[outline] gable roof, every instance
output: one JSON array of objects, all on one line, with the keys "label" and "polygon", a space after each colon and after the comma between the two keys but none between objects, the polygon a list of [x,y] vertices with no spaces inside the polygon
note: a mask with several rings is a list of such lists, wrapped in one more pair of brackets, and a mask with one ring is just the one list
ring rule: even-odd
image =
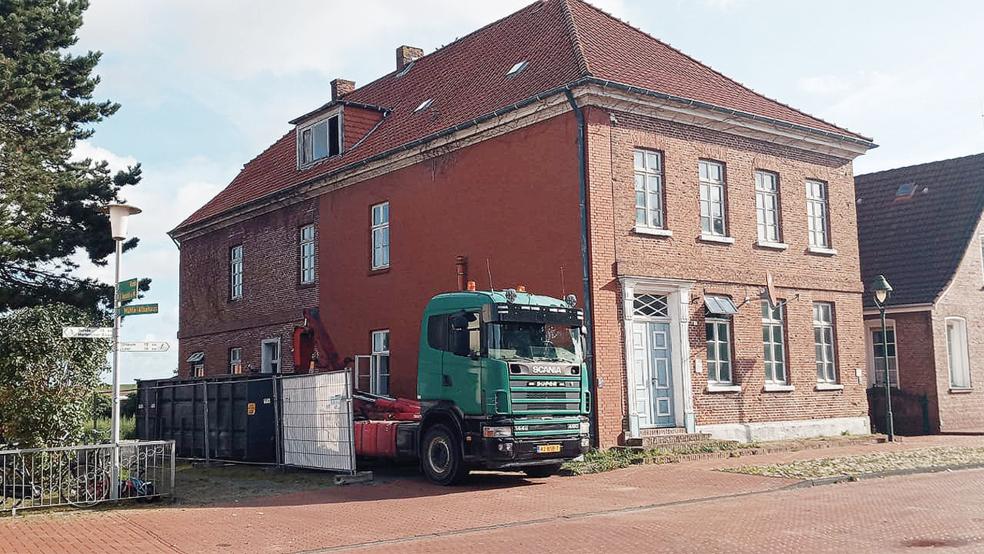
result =
[{"label": "gable roof", "polygon": [[[563,88],[589,79],[651,91],[736,113],[788,124],[802,129],[869,144],[870,139],[771,100],[726,77],[651,36],[580,0],[540,0],[414,61],[412,67],[402,75],[394,71],[345,95],[343,101],[383,109],[386,118],[354,148],[301,170],[297,168],[294,130],[288,131],[268,149],[249,162],[225,189],[180,224],[172,233],[292,187],[395,152],[409,145],[426,141],[445,131],[468,125],[544,95],[560,93]],[[507,76],[509,69],[524,59],[530,63],[518,74]],[[434,99],[430,107],[415,113],[414,109],[427,99]]]},{"label": "gable roof", "polygon": [[[933,304],[949,283],[966,253],[984,209],[984,153],[970,156],[928,163],[857,176],[855,180],[856,188],[860,259],[863,282],[867,285],[876,275],[883,274],[894,288],[891,305]],[[900,185],[915,184],[915,192],[907,197],[908,190],[899,191]],[[869,295],[865,295],[865,305],[874,305]]]}]

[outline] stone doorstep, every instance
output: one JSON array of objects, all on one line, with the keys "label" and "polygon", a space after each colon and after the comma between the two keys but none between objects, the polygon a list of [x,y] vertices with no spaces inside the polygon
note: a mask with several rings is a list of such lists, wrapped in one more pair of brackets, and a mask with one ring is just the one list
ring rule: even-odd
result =
[{"label": "stone doorstep", "polygon": [[691,444],[707,442],[710,438],[710,434],[704,433],[668,433],[666,434],[659,434],[634,438],[628,438],[624,440],[625,446],[652,447],[687,444]]}]

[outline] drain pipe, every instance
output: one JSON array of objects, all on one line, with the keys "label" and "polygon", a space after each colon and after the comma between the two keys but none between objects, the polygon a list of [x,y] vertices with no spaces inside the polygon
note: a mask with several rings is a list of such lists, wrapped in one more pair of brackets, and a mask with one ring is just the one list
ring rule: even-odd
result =
[{"label": "drain pipe", "polygon": [[586,359],[589,375],[589,387],[591,394],[591,436],[592,446],[599,446],[598,427],[598,408],[597,379],[594,362],[595,345],[593,329],[592,306],[592,293],[590,281],[590,268],[588,252],[587,201],[587,171],[585,154],[586,140],[586,124],[583,111],[578,105],[570,87],[565,87],[564,92],[576,118],[578,127],[577,140],[577,148],[579,184],[580,234],[580,245],[582,268],[582,283],[584,302],[584,321],[586,340],[588,347]]}]

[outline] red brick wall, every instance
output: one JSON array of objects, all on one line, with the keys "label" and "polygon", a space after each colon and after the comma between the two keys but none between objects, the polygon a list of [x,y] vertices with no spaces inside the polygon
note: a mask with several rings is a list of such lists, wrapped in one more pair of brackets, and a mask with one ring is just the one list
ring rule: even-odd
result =
[{"label": "red brick wall", "polygon": [[[319,256],[321,284],[320,306],[322,318],[342,357],[370,353],[370,330],[390,329],[391,392],[398,395],[415,397],[420,318],[426,303],[434,294],[456,289],[455,255],[468,256],[468,277],[486,289],[489,285],[486,259],[490,262],[494,286],[499,289],[525,284],[531,292],[560,296],[563,291],[560,267],[564,268],[566,291],[581,294],[576,143],[576,122],[570,113],[326,194],[320,198],[320,231]],[[390,204],[391,268],[381,272],[370,272],[370,206],[387,200]]]},{"label": "red brick wall", "polygon": [[[982,219],[972,239],[969,247],[955,275],[951,285],[937,303],[933,312],[933,324],[935,332],[937,382],[940,410],[940,429],[944,432],[984,432],[984,270],[982,270],[981,237],[984,233],[984,219]],[[970,363],[972,392],[951,392],[948,364],[945,321],[946,317],[960,317],[966,321]]]},{"label": "red brick wall", "polygon": [[[598,392],[602,444],[613,445],[626,424],[625,368],[619,275],[695,280],[691,333],[691,367],[697,424],[867,416],[865,385],[857,382],[854,369],[864,368],[861,299],[852,167],[849,161],[693,127],[617,112],[615,126],[605,110],[589,109],[589,186],[591,246],[597,350],[597,372],[605,387]],[[736,316],[734,327],[737,383],[742,385],[741,393],[705,394],[706,374],[693,374],[693,358],[706,359],[701,301],[703,290],[731,294],[739,304],[747,294],[756,298],[766,283],[766,272],[771,270],[781,297],[790,299],[787,316],[789,363],[794,393],[763,393],[764,374],[759,303],[753,302]],[[664,154],[664,183],[667,220],[672,238],[639,235],[634,232],[633,148],[656,149]],[[700,243],[698,159],[711,159],[726,163],[728,229],[734,245]],[[837,319],[837,350],[844,391],[814,391],[816,381],[811,306],[812,300],[834,301]],[[757,239],[753,173],[756,168],[779,173],[781,201],[781,230],[788,250],[780,252],[755,247]],[[807,253],[806,177],[828,182],[832,246],[839,252],[833,257]]]},{"label": "red brick wall", "polygon": [[[301,309],[317,305],[317,279],[315,285],[301,285],[299,270],[299,227],[318,221],[318,205],[316,201],[307,201],[271,212],[181,243],[179,299],[179,373],[183,378],[189,375],[190,365],[184,361],[195,351],[205,351],[205,370],[208,375],[228,373],[228,349],[241,346],[243,371],[260,370],[260,340],[270,338],[281,338],[281,362],[283,371],[292,371],[291,329],[302,322]],[[244,247],[244,286],[242,300],[230,300],[230,249],[239,243]]]}]

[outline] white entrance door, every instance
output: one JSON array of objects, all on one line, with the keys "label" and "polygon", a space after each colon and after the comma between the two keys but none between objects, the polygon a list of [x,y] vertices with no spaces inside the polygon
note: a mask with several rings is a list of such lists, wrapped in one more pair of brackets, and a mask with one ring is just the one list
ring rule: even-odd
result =
[{"label": "white entrance door", "polygon": [[261,344],[261,373],[280,373],[280,339],[264,339]]},{"label": "white entrance door", "polygon": [[673,427],[676,423],[674,407],[670,338],[670,327],[668,323],[646,322],[633,322],[632,327],[632,385],[635,389],[635,411],[638,417],[640,427]]}]

